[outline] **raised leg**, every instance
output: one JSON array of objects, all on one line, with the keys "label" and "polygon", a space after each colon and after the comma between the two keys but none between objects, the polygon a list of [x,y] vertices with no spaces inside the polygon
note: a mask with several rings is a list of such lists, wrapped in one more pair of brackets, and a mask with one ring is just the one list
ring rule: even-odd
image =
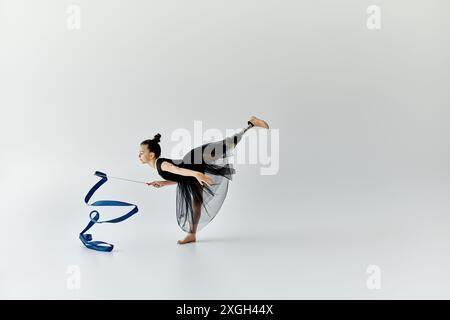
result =
[{"label": "raised leg", "polygon": [[217,142],[211,143],[205,146],[203,150],[203,159],[208,162],[213,162],[221,158],[228,156],[230,152],[234,149],[241,140],[244,134],[255,125],[249,123],[247,127],[221,141]]}]

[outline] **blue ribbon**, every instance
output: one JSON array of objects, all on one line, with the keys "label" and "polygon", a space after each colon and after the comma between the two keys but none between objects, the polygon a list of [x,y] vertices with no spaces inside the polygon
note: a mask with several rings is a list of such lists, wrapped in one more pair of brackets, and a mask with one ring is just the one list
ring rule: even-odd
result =
[{"label": "blue ribbon", "polygon": [[133,215],[138,212],[138,207],[134,204],[119,201],[111,200],[100,200],[89,204],[89,200],[93,195],[108,179],[106,174],[98,171],[93,174],[101,178],[89,191],[86,196],[84,202],[90,206],[130,206],[134,207],[133,209],[124,215],[114,219],[105,221],[100,221],[100,213],[96,210],[91,211],[89,215],[90,221],[84,230],[80,233],[79,237],[82,243],[89,249],[106,252],[110,252],[114,249],[114,245],[106,242],[100,241],[93,241],[92,234],[85,234],[94,224],[107,223],[117,223],[125,220],[129,218]]}]

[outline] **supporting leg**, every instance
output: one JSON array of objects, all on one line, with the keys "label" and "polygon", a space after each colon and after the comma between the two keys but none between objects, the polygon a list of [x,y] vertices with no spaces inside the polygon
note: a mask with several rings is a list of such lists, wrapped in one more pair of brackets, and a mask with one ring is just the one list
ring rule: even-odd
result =
[{"label": "supporting leg", "polygon": [[180,244],[184,244],[197,241],[196,240],[196,234],[197,228],[201,215],[201,209],[203,201],[202,190],[197,194],[193,194],[193,207],[192,205],[193,212],[193,219],[192,223],[191,230],[183,240],[178,240],[177,243]]}]

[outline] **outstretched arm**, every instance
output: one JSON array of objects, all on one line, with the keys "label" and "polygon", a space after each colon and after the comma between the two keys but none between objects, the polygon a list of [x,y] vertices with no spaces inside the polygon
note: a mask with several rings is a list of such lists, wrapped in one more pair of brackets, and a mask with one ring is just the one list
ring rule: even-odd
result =
[{"label": "outstretched arm", "polygon": [[157,188],[158,188],[169,185],[177,184],[177,182],[168,180],[162,180],[160,181],[156,181],[148,182],[147,185],[156,187]]},{"label": "outstretched arm", "polygon": [[184,168],[181,168],[169,162],[165,161],[163,161],[161,165],[161,170],[166,171],[176,174],[186,176],[191,176],[195,178],[199,181],[199,183],[203,185],[205,183],[209,186],[211,186],[213,182],[211,178],[206,175],[202,173],[197,171]]},{"label": "outstretched arm", "polygon": [[161,165],[161,169],[172,173],[185,176],[189,176],[196,177],[196,175],[200,172],[192,170],[184,168],[181,168],[169,162],[165,161],[163,161]]},{"label": "outstretched arm", "polygon": [[163,182],[167,185],[173,185],[178,183],[175,181],[166,180]]}]

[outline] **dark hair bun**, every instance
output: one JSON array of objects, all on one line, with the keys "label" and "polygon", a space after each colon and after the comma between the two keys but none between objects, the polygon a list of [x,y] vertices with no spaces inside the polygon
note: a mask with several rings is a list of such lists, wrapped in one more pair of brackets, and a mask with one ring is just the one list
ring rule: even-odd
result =
[{"label": "dark hair bun", "polygon": [[159,133],[155,135],[153,140],[157,143],[159,143],[160,142],[161,134],[160,135]]}]

